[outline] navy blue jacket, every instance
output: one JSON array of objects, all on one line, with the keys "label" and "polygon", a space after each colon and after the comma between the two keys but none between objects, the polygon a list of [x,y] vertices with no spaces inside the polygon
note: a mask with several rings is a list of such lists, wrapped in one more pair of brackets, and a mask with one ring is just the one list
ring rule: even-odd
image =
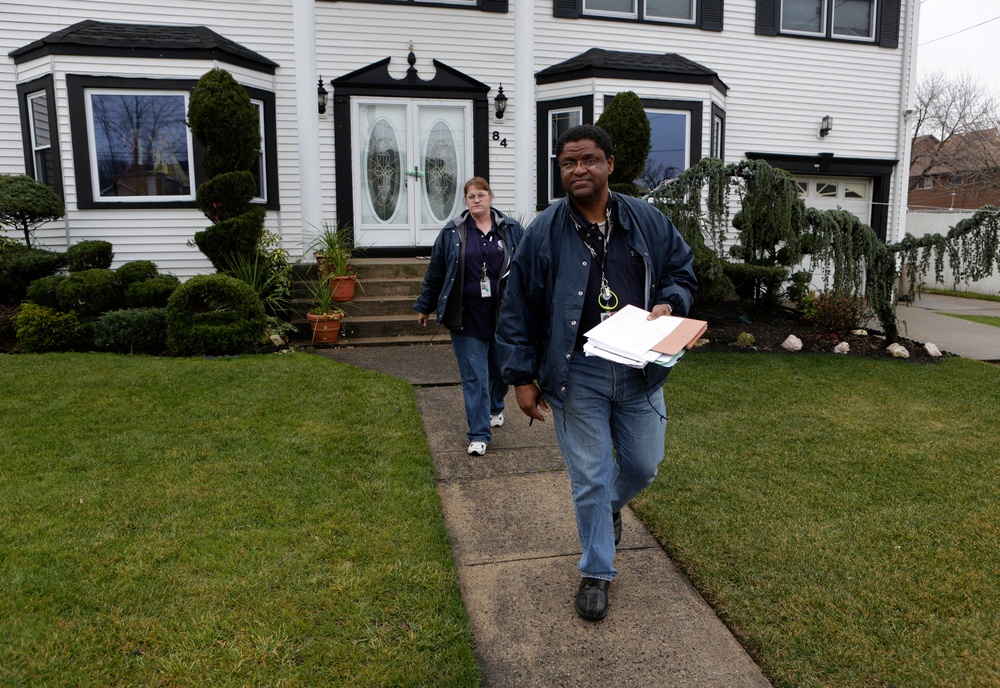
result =
[{"label": "navy blue jacket", "polygon": [[[460,332],[462,328],[462,288],[461,283],[455,288],[456,280],[462,281],[465,270],[466,222],[469,214],[468,210],[448,221],[436,238],[423,282],[422,292],[413,305],[414,310],[419,313],[436,312],[436,323]],[[494,296],[496,307],[499,312],[503,286],[503,279],[509,268],[515,248],[520,244],[524,230],[520,223],[491,207],[493,222],[503,243],[504,255],[497,292]]]},{"label": "navy blue jacket", "polygon": [[[529,226],[511,265],[496,335],[503,379],[509,385],[524,385],[537,381],[544,397],[563,403],[569,376],[569,361],[575,347],[592,258],[574,225],[568,199],[564,198],[541,213]],[[641,256],[645,264],[646,310],[657,304],[669,303],[674,315],[687,316],[698,284],[693,269],[693,253],[667,216],[645,201],[612,193],[612,201],[618,203],[618,223],[625,230],[629,246]],[[670,370],[659,365],[647,365],[645,371],[648,391],[659,388]]]}]

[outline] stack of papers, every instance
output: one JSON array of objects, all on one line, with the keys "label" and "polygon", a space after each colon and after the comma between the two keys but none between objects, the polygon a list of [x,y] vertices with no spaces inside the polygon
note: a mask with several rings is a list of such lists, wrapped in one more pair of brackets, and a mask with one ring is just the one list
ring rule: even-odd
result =
[{"label": "stack of papers", "polygon": [[664,316],[648,321],[649,312],[629,304],[584,334],[587,340],[584,346],[584,353],[641,369],[649,362],[671,368],[684,353],[707,329],[707,322],[673,316]]}]

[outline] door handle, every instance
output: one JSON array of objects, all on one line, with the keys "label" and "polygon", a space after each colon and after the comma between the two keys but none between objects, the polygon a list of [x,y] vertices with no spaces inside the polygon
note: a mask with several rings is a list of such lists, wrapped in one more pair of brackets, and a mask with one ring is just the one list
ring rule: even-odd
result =
[{"label": "door handle", "polygon": [[420,171],[418,166],[414,166],[413,171],[407,170],[406,174],[413,177],[418,178],[424,177],[424,173]]}]

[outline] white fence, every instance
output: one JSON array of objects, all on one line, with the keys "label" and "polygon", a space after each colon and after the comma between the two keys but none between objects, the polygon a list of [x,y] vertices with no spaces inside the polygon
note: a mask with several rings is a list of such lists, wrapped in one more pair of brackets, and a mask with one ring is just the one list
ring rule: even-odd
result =
[{"label": "white fence", "polygon": [[[906,221],[906,232],[918,238],[930,234],[945,234],[960,221],[973,216],[974,211],[942,210],[908,210]],[[945,263],[942,282],[935,282],[932,265],[931,272],[924,281],[924,287],[940,289],[955,289],[974,293],[995,295],[1000,294],[1000,274],[995,269],[992,275],[982,280],[956,283],[955,278],[945,259]]]}]

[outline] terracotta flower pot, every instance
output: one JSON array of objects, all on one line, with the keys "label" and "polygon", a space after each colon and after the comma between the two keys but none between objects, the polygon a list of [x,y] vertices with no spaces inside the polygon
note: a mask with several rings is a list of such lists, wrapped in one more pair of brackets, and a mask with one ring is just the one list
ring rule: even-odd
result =
[{"label": "terracotta flower pot", "polygon": [[321,314],[307,313],[306,316],[310,322],[313,334],[313,343],[320,343],[325,344],[334,343],[338,340],[341,327],[342,314]]},{"label": "terracotta flower pot", "polygon": [[334,301],[352,301],[355,295],[355,290],[356,278],[352,275],[346,276],[337,276],[330,278],[330,284],[331,292]]}]

